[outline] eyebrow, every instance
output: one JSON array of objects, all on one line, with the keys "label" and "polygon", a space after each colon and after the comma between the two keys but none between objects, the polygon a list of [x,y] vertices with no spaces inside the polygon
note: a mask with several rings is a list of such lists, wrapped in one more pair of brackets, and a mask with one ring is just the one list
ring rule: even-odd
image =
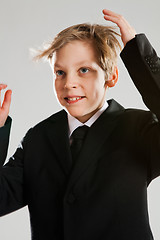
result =
[{"label": "eyebrow", "polygon": [[[87,65],[92,66],[92,63],[90,63],[86,61],[82,61],[75,64],[76,65]],[[55,62],[54,67],[60,68],[64,67],[58,63],[56,63]]]},{"label": "eyebrow", "polygon": [[55,63],[54,66],[55,67],[61,68],[62,66],[59,64]]}]

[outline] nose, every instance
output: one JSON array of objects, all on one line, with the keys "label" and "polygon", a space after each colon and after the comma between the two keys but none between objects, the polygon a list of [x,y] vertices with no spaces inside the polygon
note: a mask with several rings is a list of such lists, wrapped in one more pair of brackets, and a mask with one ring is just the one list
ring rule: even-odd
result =
[{"label": "nose", "polygon": [[77,88],[78,86],[78,81],[76,80],[76,76],[73,74],[68,74],[66,75],[65,84],[65,88],[69,88],[67,89],[73,88]]}]

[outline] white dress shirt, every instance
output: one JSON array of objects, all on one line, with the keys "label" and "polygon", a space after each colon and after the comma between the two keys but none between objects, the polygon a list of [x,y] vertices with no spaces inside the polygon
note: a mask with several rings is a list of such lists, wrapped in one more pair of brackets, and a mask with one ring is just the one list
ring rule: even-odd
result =
[{"label": "white dress shirt", "polygon": [[85,125],[89,127],[96,121],[103,112],[107,109],[108,105],[107,101],[106,100],[104,104],[88,121],[87,121],[84,123],[80,122],[79,120],[72,116],[68,113],[67,115],[68,115],[69,133],[69,137],[70,139],[71,135],[75,129],[81,126]]}]

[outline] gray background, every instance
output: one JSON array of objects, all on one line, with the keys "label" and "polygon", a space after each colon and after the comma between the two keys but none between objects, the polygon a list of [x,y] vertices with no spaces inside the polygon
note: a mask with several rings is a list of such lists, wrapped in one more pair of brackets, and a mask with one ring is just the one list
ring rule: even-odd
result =
[{"label": "gray background", "polygon": [[[29,48],[34,47],[39,47],[43,42],[51,39],[61,30],[73,24],[85,22],[108,24],[104,19],[101,12],[103,8],[107,8],[123,15],[137,31],[137,33],[145,33],[160,56],[160,34],[159,30],[160,16],[160,0],[116,0],[59,0],[58,1],[52,0],[16,0],[12,1],[4,0],[0,0],[0,83],[7,83],[9,88],[13,90],[12,104],[10,114],[13,118],[8,157],[13,154],[17,146],[24,135],[29,128],[61,108],[60,107],[54,95],[52,76],[52,71],[47,63],[33,63],[29,54]],[[30,240],[30,228],[28,211],[26,207],[18,211],[0,218],[0,239],[5,240],[13,239],[20,240]],[[114,98],[126,107],[133,107],[146,109],[137,90],[135,88],[121,60],[119,60],[119,81],[114,89],[108,91],[107,98]],[[153,233],[156,240],[160,240],[160,192],[159,194],[160,182],[158,177],[148,188],[148,195],[150,222]]]}]

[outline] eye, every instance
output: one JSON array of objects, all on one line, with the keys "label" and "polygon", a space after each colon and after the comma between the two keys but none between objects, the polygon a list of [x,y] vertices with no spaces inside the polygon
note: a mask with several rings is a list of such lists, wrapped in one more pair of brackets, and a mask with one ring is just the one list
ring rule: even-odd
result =
[{"label": "eye", "polygon": [[88,72],[89,70],[90,69],[84,67],[80,69],[80,72],[83,73],[83,74]]},{"label": "eye", "polygon": [[56,75],[61,76],[65,73],[61,70],[57,70],[59,71],[56,71]]}]

